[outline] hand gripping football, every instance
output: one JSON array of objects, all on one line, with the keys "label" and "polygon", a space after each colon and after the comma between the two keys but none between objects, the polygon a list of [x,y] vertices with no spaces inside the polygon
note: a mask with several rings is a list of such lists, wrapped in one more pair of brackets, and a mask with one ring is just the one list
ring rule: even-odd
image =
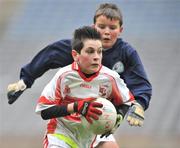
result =
[{"label": "hand gripping football", "polygon": [[112,130],[115,125],[117,117],[117,113],[115,108],[113,104],[108,100],[105,98],[100,97],[96,99],[95,102],[98,102],[103,104],[103,107],[99,109],[102,111],[102,115],[100,115],[98,120],[93,120],[93,123],[91,124],[86,121],[83,118],[82,122],[86,127],[87,129],[88,127],[88,130],[93,132],[94,134],[99,135],[100,135]]}]

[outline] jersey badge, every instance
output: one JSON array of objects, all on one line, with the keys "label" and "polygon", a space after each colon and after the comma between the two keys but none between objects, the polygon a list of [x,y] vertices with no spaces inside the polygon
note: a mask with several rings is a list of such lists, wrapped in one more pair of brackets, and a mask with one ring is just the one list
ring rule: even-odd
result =
[{"label": "jersey badge", "polygon": [[99,96],[107,98],[105,97],[108,97],[110,94],[110,86],[107,84],[101,84],[99,87]]},{"label": "jersey badge", "polygon": [[117,72],[117,73],[121,73],[124,72],[124,64],[120,61],[119,61],[115,63],[112,69],[113,70]]}]

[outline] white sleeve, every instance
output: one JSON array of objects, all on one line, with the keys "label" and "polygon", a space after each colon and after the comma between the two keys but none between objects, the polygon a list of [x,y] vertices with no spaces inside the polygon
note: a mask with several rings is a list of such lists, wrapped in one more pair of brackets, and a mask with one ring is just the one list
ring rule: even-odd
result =
[{"label": "white sleeve", "polygon": [[58,85],[57,82],[59,76],[56,74],[53,78],[45,87],[42,92],[40,97],[39,98],[38,103],[35,110],[36,113],[40,113],[41,111],[51,107],[55,105],[56,105],[56,98],[55,94],[57,90],[56,89],[57,86],[55,85]]},{"label": "white sleeve", "polygon": [[[116,96],[121,100],[123,104],[130,105],[132,104],[132,101],[134,101],[134,97],[130,91],[127,87],[127,86],[122,78],[121,79],[119,74],[115,72],[114,76],[115,84],[116,86],[112,89],[115,89],[115,90],[112,91],[115,93],[115,97]],[[117,87],[117,91],[116,91],[116,87]]]}]

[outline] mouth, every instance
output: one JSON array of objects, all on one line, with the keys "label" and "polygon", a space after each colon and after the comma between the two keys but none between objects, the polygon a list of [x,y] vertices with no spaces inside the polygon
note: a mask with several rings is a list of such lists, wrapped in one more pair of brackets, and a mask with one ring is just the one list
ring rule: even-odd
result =
[{"label": "mouth", "polygon": [[92,67],[96,67],[95,68],[99,67],[99,64],[92,64]]},{"label": "mouth", "polygon": [[110,40],[110,38],[103,38],[104,43],[105,42],[109,42]]}]

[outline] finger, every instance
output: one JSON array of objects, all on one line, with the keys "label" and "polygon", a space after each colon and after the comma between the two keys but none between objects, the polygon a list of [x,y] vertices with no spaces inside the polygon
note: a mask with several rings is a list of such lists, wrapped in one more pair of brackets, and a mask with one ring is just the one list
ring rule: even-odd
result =
[{"label": "finger", "polygon": [[141,127],[143,125],[143,121],[139,121],[139,124],[137,124]]},{"label": "finger", "polygon": [[103,104],[97,102],[93,102],[90,104],[94,107],[102,108],[103,106]]},{"label": "finger", "polygon": [[90,108],[90,112],[91,112],[95,114],[100,115],[102,114],[102,111],[98,109],[94,108]]},{"label": "finger", "polygon": [[130,116],[129,117],[128,115],[127,120],[129,123],[132,118],[131,116]]},{"label": "finger", "polygon": [[130,125],[133,126],[135,121],[134,117],[133,119],[132,117],[131,120],[129,122]]},{"label": "finger", "polygon": [[139,120],[135,119],[134,122],[133,126],[134,125],[135,126],[139,126],[140,122]]},{"label": "finger", "polygon": [[87,121],[91,124],[93,123],[92,119],[88,116],[85,117]]},{"label": "finger", "polygon": [[94,120],[98,120],[99,119],[98,115],[91,112],[89,112],[88,115],[90,117],[94,119]]}]

